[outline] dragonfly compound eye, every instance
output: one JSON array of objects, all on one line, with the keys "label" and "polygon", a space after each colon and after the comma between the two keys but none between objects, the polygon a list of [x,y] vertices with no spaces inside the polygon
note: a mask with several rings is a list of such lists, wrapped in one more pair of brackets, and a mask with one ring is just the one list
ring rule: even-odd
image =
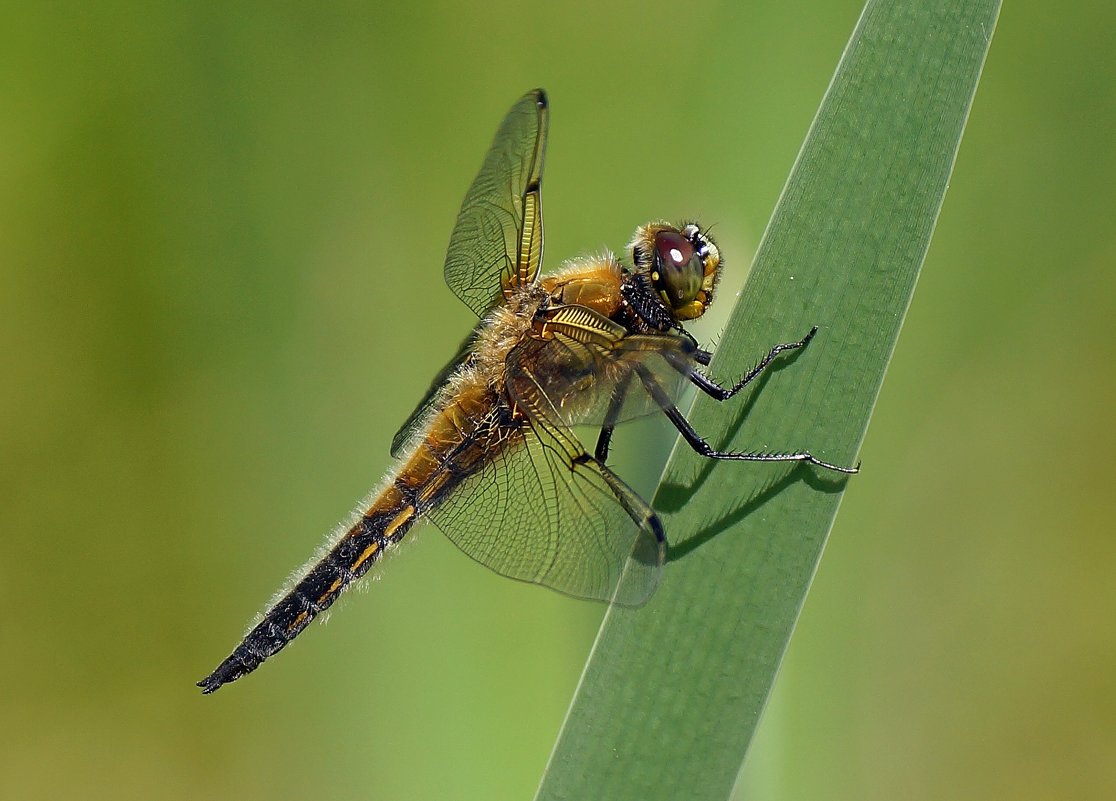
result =
[{"label": "dragonfly compound eye", "polygon": [[652,283],[668,306],[677,311],[688,307],[697,297],[702,288],[704,277],[704,266],[701,258],[690,241],[675,230],[663,230],[656,234],[654,240],[654,266],[651,276]]}]

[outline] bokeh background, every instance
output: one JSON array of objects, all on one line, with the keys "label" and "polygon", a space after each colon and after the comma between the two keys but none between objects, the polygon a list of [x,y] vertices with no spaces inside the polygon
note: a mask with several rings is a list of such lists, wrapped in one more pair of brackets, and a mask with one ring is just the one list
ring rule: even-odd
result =
[{"label": "bokeh background", "polygon": [[[192,685],[234,646],[247,620],[387,467],[390,436],[471,323],[468,311],[443,287],[439,269],[457,206],[504,111],[527,88],[545,85],[554,104],[546,185],[548,261],[623,244],[639,221],[693,216],[713,224],[738,286],[860,8],[859,0],[784,3],[322,3],[295,9],[270,3],[5,4],[0,42],[0,700],[0,797],[15,799],[530,799],[604,609],[495,577],[459,554],[435,529],[423,526],[366,591],[252,677],[204,699]],[[1002,16],[931,250],[847,497],[739,786],[740,799],[1109,799],[1116,784],[1116,468],[1116,325],[1116,5],[1016,0]],[[632,435],[618,440],[622,468],[647,490],[657,472]]]}]

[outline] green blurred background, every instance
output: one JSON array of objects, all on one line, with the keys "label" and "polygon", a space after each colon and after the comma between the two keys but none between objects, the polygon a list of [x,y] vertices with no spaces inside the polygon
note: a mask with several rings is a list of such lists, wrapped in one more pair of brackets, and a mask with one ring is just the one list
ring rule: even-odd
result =
[{"label": "green blurred background", "polygon": [[[586,250],[621,247],[639,221],[692,216],[715,224],[735,292],[860,9],[858,0],[788,3],[389,5],[327,3],[294,10],[274,4],[101,4],[62,9],[8,2],[0,42],[0,584],[0,798],[530,799],[604,609],[490,575],[425,525],[370,589],[255,675],[206,699],[193,686],[235,643],[248,619],[387,467],[389,438],[470,324],[469,312],[443,287],[439,270],[457,206],[505,109],[527,88],[546,86],[553,108],[546,186],[549,264]],[[932,249],[843,508],[737,792],[742,799],[1107,799],[1116,785],[1116,551],[1112,528],[1116,318],[1116,7],[1101,2],[1059,7],[1033,1],[1008,3],[1000,22]],[[617,440],[640,487],[654,485],[630,435]],[[715,340],[717,319],[698,331]]]}]

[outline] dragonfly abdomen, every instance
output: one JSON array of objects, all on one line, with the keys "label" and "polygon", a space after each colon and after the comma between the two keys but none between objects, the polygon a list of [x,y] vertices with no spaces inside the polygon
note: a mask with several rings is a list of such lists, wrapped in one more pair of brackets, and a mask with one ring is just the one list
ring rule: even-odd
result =
[{"label": "dragonfly abdomen", "polygon": [[[402,538],[416,518],[416,510],[394,486],[389,486],[307,573],[268,610],[261,621],[250,630],[241,643],[207,678],[198,683],[205,693],[211,693],[223,685],[246,675],[297,637],[316,616],[329,608],[348,586],[364,575],[389,546]],[[398,500],[393,509],[381,502],[389,498]]]},{"label": "dragonfly abdomen", "polygon": [[362,511],[292,587],[283,592],[227,659],[198,684],[208,694],[252,671],[298,636],[315,617],[330,607],[347,587],[363,576],[389,546],[400,541],[420,514],[433,506],[482,463],[484,455],[494,452],[496,445],[476,435],[475,420],[485,420],[484,411],[492,409],[493,397],[480,383],[463,386],[454,401],[445,405],[428,423],[424,435],[382,490],[375,494]]}]

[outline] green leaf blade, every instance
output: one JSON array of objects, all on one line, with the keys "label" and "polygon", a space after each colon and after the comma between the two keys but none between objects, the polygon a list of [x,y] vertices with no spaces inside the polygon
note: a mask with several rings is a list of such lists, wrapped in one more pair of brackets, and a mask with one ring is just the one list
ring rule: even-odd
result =
[{"label": "green leaf blade", "polygon": [[[749,451],[810,450],[821,459],[849,463],[864,433],[935,225],[999,9],[998,0],[935,3],[881,0],[868,3],[830,85],[760,246],[747,287],[730,320],[710,371],[725,380],[742,374],[775,343],[797,340],[816,324],[822,328],[806,350],[784,357],[741,396],[721,405],[701,397],[690,418],[717,449]],[[655,500],[673,548],[662,586],[642,610],[610,609],[537,796],[541,799],[727,799],[732,789],[836,514],[845,480],[812,467],[710,462],[677,445]]]}]

